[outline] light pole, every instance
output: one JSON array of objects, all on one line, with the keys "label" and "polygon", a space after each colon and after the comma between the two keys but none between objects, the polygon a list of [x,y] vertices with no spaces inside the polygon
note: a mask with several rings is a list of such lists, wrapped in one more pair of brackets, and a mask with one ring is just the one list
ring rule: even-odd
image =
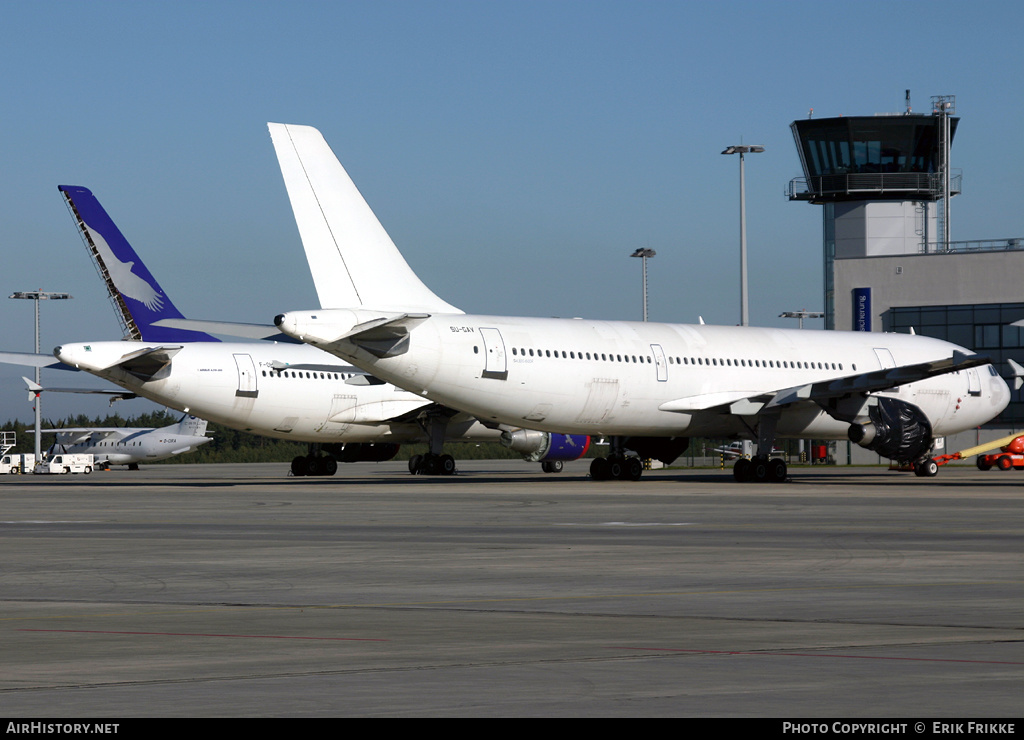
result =
[{"label": "light pole", "polygon": [[741,304],[741,326],[749,326],[747,275],[747,255],[745,205],[745,172],[744,157],[746,153],[759,153],[764,152],[764,147],[760,146],[737,145],[727,147],[721,154],[740,154],[740,170],[740,282]]},{"label": "light pole", "polygon": [[787,311],[780,314],[779,317],[788,318],[796,318],[799,320],[798,325],[798,329],[803,329],[803,320],[806,318],[823,318],[826,314],[819,312],[814,312],[803,310],[798,311]]},{"label": "light pole", "polygon": [[[8,298],[15,299],[26,299],[35,301],[35,353],[40,354],[40,324],[39,301],[44,300],[57,300],[72,299],[71,295],[67,293],[46,292],[37,290],[38,291],[16,292]],[[35,458],[38,463],[41,456],[41,398],[38,394],[35,399],[35,442],[34,446]],[[34,379],[37,386],[40,385],[40,367],[36,366]]]},{"label": "light pole", "polygon": [[643,270],[642,275],[643,321],[648,322],[647,282],[647,267],[646,262],[648,258],[653,258],[656,254],[655,250],[647,248],[638,248],[629,256],[633,257],[642,258]]}]

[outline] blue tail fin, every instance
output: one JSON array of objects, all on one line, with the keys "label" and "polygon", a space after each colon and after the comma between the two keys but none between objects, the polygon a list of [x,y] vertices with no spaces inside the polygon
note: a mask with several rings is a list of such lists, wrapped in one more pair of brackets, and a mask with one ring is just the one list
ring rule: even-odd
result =
[{"label": "blue tail fin", "polygon": [[84,187],[62,185],[57,187],[64,196],[90,254],[106,284],[110,297],[127,338],[148,342],[214,342],[219,340],[203,332],[157,327],[152,324],[161,319],[184,318],[162,289],[93,194]]}]

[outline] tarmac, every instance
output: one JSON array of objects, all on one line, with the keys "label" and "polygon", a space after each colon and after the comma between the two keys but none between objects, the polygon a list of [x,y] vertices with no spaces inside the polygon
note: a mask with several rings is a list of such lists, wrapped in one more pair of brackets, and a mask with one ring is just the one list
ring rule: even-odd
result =
[{"label": "tarmac", "polygon": [[791,468],[788,483],[735,483],[727,470],[649,470],[639,482],[589,481],[586,461],[568,463],[562,474],[542,474],[538,465],[515,461],[461,462],[454,477],[412,477],[402,462],[345,464],[333,478],[289,478],[287,465],[156,465],[89,475],[4,476],[0,485],[0,714],[8,718],[295,717],[690,717],[971,719],[1020,717],[1024,693],[1024,473],[945,467],[931,480],[880,468]]}]

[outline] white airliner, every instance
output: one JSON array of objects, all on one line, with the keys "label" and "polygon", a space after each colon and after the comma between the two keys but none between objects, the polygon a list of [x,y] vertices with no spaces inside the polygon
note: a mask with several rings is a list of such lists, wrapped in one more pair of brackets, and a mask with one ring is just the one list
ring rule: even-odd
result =
[{"label": "white airliner", "polygon": [[204,435],[208,422],[186,414],[178,423],[160,428],[71,428],[43,429],[42,433],[56,433],[56,440],[49,450],[49,454],[93,454],[96,468],[109,469],[110,465],[127,465],[129,469],[137,470],[140,462],[152,462],[169,458],[190,452],[214,439]]},{"label": "white airliner", "polygon": [[[410,460],[410,472],[447,475],[455,471],[455,459],[441,451],[444,441],[499,441],[502,430],[485,426],[470,415],[440,407],[423,398],[387,384],[315,348],[269,330],[279,341],[225,343],[205,333],[166,327],[161,322],[183,318],[91,192],[82,187],[60,186],[82,235],[121,313],[128,341],[63,344],[54,353],[66,365],[109,380],[129,392],[183,412],[256,434],[311,443],[310,455],[295,458],[291,472],[300,475],[334,475],[338,462],[377,461],[393,458],[400,443],[429,442],[430,453]],[[545,472],[557,472],[563,460],[577,459],[585,448],[583,440],[556,435],[531,436],[532,446],[517,437],[515,449],[540,461]],[[26,356],[4,353],[0,360],[26,363]]]},{"label": "white airliner", "polygon": [[757,440],[757,456],[736,463],[736,478],[779,482],[787,477],[785,461],[769,457],[776,437],[852,440],[887,457],[913,464],[920,475],[934,475],[938,468],[928,456],[935,438],[988,423],[1009,404],[1009,388],[987,359],[948,342],[915,335],[477,315],[467,315],[433,294],[413,273],[316,128],[270,124],[307,256],[319,282],[359,286],[356,304],[280,314],[274,322],[282,332],[323,349],[391,383],[494,424],[611,437],[611,455],[592,462],[592,478],[639,478],[643,466],[635,454],[670,462],[685,450],[690,436],[746,438]]}]

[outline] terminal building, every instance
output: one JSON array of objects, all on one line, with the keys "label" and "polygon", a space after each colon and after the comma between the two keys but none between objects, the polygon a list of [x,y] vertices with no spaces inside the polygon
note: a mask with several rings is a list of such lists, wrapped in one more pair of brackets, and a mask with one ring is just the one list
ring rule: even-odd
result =
[{"label": "terminal building", "polygon": [[[950,167],[950,153],[958,123],[953,96],[934,97],[930,114],[901,114],[796,120],[791,126],[804,175],[789,182],[789,199],[822,207],[825,321],[828,329],[917,333],[947,340],[991,357],[995,366],[1013,389],[1008,357],[1024,364],[1024,329],[1010,325],[1024,316],[1024,238],[954,241],[950,240],[950,202],[961,190],[961,174]],[[1024,402],[1019,391],[1014,391],[1010,406],[986,428],[945,441],[948,453],[1024,428]],[[875,455],[858,447],[839,444],[834,453],[837,462],[871,462]]]}]

